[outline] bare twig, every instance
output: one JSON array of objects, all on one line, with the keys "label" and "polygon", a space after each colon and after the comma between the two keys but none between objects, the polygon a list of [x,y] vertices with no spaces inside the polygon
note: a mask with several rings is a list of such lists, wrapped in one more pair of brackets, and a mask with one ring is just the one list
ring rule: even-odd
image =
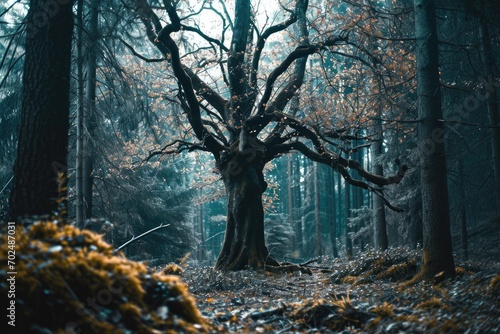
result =
[{"label": "bare twig", "polygon": [[123,244],[117,248],[115,249],[113,253],[116,253],[130,244],[135,241],[157,230],[170,226],[170,224],[164,225],[163,226],[163,223],[158,226],[152,229],[147,231],[136,237],[134,236],[128,241]]}]

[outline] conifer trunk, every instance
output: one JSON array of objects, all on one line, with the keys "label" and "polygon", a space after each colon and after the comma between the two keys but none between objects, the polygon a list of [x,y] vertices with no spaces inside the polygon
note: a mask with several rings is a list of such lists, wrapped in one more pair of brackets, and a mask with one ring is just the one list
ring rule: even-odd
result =
[{"label": "conifer trunk", "polygon": [[442,122],[441,95],[439,77],[439,55],[434,0],[414,0],[416,40],[418,112],[420,121],[419,126],[419,138],[421,145],[420,155],[421,166],[422,204],[424,233],[423,258],[420,272],[415,279],[422,279],[429,280],[442,271],[449,277],[455,275],[455,269],[452,248],[450,225],[444,138],[444,127]]},{"label": "conifer trunk", "polygon": [[[18,145],[17,157],[14,167],[14,178],[10,201],[9,215],[12,220],[25,215],[51,215],[55,212],[65,212],[56,199],[66,197],[65,182],[59,190],[56,180],[58,173],[65,173],[67,169],[68,136],[69,122],[69,94],[71,51],[71,43],[73,26],[72,1],[57,3],[57,9],[53,5],[53,0],[31,0],[27,18],[24,72],[23,73],[23,92],[21,116],[21,124]],[[44,13],[47,8],[53,9],[44,22],[36,21],[38,13]]]}]

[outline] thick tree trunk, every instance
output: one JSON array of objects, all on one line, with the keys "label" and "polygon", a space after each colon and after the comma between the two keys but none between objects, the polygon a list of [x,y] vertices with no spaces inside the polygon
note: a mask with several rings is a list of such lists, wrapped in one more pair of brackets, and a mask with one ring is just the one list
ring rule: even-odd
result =
[{"label": "thick tree trunk", "polygon": [[[69,91],[72,32],[73,28],[72,1],[58,2],[47,0],[31,0],[27,18],[26,47],[23,80],[23,99],[17,157],[14,168],[15,177],[11,194],[9,213],[11,220],[24,215],[48,215],[66,210],[55,199],[66,197],[65,183],[60,188],[56,181],[59,172],[65,174],[67,161],[69,117]],[[40,13],[45,14],[45,20],[40,21]],[[50,15],[46,14],[46,10],[51,10]]]},{"label": "thick tree trunk", "polygon": [[220,167],[227,194],[227,220],[225,236],[221,251],[215,265],[215,269],[222,270],[240,270],[246,267],[264,269],[266,265],[278,266],[277,262],[269,256],[268,250],[265,244],[264,229],[264,211],[262,201],[262,195],[268,186],[263,177],[263,164],[238,152],[229,162]]},{"label": "thick tree trunk", "polygon": [[444,272],[446,276],[455,276],[455,270],[451,238],[444,139],[444,130],[442,121],[441,98],[438,67],[439,63],[439,56],[434,1],[430,0],[414,0],[415,18],[417,70],[418,91],[418,109],[420,121],[419,136],[421,144],[421,174],[423,217],[424,235],[423,260],[420,273],[414,278],[430,280],[438,273]]}]

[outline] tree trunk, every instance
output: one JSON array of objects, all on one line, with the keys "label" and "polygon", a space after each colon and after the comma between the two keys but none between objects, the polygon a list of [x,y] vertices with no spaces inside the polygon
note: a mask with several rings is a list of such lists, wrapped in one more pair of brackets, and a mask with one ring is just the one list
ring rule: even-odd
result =
[{"label": "tree trunk", "polygon": [[[388,248],[388,242],[385,211],[385,206],[383,200],[380,196],[375,195],[372,197],[373,209],[374,235],[374,244],[376,249],[385,250]],[[378,141],[374,142],[371,147],[372,149],[372,156],[373,172],[378,175],[383,175],[383,169],[381,164],[377,162],[377,160],[383,152],[382,146],[383,144],[381,121],[376,121],[375,132],[377,133]],[[378,119],[381,116],[379,112]]]},{"label": "tree trunk", "polygon": [[322,256],[322,247],[321,226],[320,197],[319,176],[318,163],[314,162],[314,200],[315,226],[315,250],[316,256]]},{"label": "tree trunk", "polygon": [[82,183],[85,208],[85,218],[89,219],[92,218],[93,196],[93,176],[95,149],[93,145],[93,141],[97,126],[96,103],[96,81],[97,59],[97,47],[99,35],[98,30],[98,17],[100,0],[91,1],[89,28],[89,39],[87,65],[87,70],[86,105],[85,120],[86,134],[84,137],[84,153],[83,160]]},{"label": "tree trunk", "polygon": [[[294,225],[295,220],[294,209],[294,189],[293,184],[294,180],[293,167],[293,155],[288,155],[287,160],[287,203],[288,221],[290,226],[295,232]],[[291,243],[292,247],[292,251],[296,251],[296,237],[295,233],[292,233],[292,238]]]},{"label": "tree trunk", "polygon": [[461,243],[463,254],[464,259],[468,261],[468,237],[467,226],[466,197],[464,183],[463,165],[461,160],[458,161],[459,175],[459,204],[460,202],[459,216],[461,235]]},{"label": "tree trunk", "polygon": [[198,260],[201,264],[205,259],[205,235],[203,219],[204,212],[203,207],[203,203],[200,203],[196,208],[196,221],[198,226],[198,230],[200,235],[200,241],[198,255]]},{"label": "tree trunk", "polygon": [[416,41],[418,111],[420,120],[419,129],[420,150],[423,217],[424,235],[423,260],[420,272],[415,278],[429,280],[442,271],[448,277],[455,275],[455,269],[452,248],[450,225],[444,138],[444,130],[442,121],[441,98],[439,75],[439,56],[434,1],[430,0],[414,0]]},{"label": "tree trunk", "polygon": [[[492,125],[491,130],[491,137],[492,153],[494,177],[495,205],[497,215],[500,214],[500,113],[497,100],[496,87],[485,87],[487,90],[487,107],[489,120]],[[483,67],[487,82],[491,78],[495,78],[494,61],[488,24],[484,15],[480,18],[480,31],[481,55],[483,62]]]},{"label": "tree trunk", "polygon": [[350,185],[346,182],[344,182],[345,188],[344,199],[345,211],[344,216],[345,214],[345,229],[344,233],[345,241],[346,255],[347,259],[349,259],[353,256],[353,252],[352,241],[350,235],[349,221],[350,215]]},{"label": "tree trunk", "polygon": [[294,169],[294,187],[293,191],[295,195],[294,208],[295,226],[295,236],[296,243],[297,259],[301,257],[303,253],[303,231],[302,216],[300,213],[302,208],[301,185],[300,179],[301,175],[300,167],[301,157],[297,156],[295,160]]},{"label": "tree trunk", "polygon": [[329,169],[328,172],[330,183],[332,187],[330,200],[331,213],[330,217],[331,221],[331,235],[332,251],[332,255],[334,258],[338,258],[337,237],[337,219],[336,200],[335,181],[335,177],[332,169]]},{"label": "tree trunk", "polygon": [[264,211],[262,201],[262,195],[267,187],[263,174],[263,164],[252,154],[251,159],[243,153],[238,152],[229,162],[219,164],[227,195],[227,217],[226,230],[222,249],[215,265],[215,269],[222,270],[240,270],[246,267],[264,269],[265,265],[279,265],[276,261],[270,257],[265,243],[264,230]]},{"label": "tree trunk", "polygon": [[77,21],[78,25],[76,46],[77,50],[77,82],[78,92],[77,90],[78,103],[76,115],[76,163],[75,172],[76,208],[76,226],[83,229],[84,211],[84,204],[82,180],[83,180],[83,160],[84,154],[83,149],[84,137],[84,85],[83,62],[84,58],[83,51],[83,0],[78,0],[77,9]]},{"label": "tree trunk", "polygon": [[[69,92],[72,32],[73,28],[72,0],[61,4],[48,0],[31,0],[27,18],[26,47],[23,80],[23,96],[21,116],[21,124],[18,145],[17,157],[14,167],[15,175],[11,195],[9,213],[11,220],[24,215],[51,215],[55,212],[64,212],[66,193],[66,172],[68,145],[69,111]],[[46,20],[40,21],[40,13],[46,13],[46,9],[51,9],[50,15],[45,15]],[[57,183],[58,173],[61,184]]]}]

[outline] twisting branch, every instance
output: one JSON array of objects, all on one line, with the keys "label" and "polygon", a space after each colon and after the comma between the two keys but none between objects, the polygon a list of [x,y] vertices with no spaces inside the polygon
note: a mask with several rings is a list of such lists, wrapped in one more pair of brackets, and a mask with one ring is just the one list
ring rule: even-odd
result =
[{"label": "twisting branch", "polygon": [[359,162],[349,159],[345,159],[334,153],[328,152],[319,153],[310,149],[307,145],[297,140],[296,142],[276,145],[266,151],[266,161],[272,160],[275,157],[289,152],[295,150],[300,152],[313,161],[327,165],[336,170],[341,174],[346,182],[354,186],[362,188],[371,191],[382,198],[387,206],[394,211],[399,212],[405,211],[403,209],[393,205],[385,196],[382,189],[377,188],[362,180],[353,179],[348,170],[350,168],[356,170],[361,177],[370,182],[380,187],[387,185],[399,183],[408,169],[407,166],[401,166],[396,174],[389,177],[385,177],[373,174],[363,169]]},{"label": "twisting branch", "polygon": [[116,38],[122,42],[132,53],[134,55],[142,60],[146,62],[162,62],[166,60],[165,58],[158,58],[154,59],[152,58],[148,58],[140,54],[128,43],[121,37],[120,36],[116,36]]},{"label": "twisting branch", "polygon": [[[189,123],[190,123],[197,138],[203,142],[207,149],[217,157],[223,147],[210,133],[203,124],[201,117],[200,106],[190,77],[183,68],[181,61],[178,47],[169,34],[179,31],[181,27],[180,19],[171,0],[165,0],[164,5],[170,19],[171,23],[162,28],[160,20],[152,10],[146,0],[136,0],[136,6],[147,29],[148,37],[165,55],[169,53],[173,71],[185,95],[189,108],[185,109]],[[156,30],[150,31],[152,24]],[[158,33],[156,37],[155,31]]]},{"label": "twisting branch", "polygon": [[[191,152],[197,150],[211,152],[203,143],[192,143],[182,140],[176,140],[172,142],[165,145],[159,150],[150,150],[148,156],[144,159],[142,163],[150,161],[154,156],[161,155],[166,155],[171,154],[180,153],[184,151],[188,151]],[[171,151],[167,149],[172,148]]]},{"label": "twisting branch", "polygon": [[[272,71],[267,80],[264,93],[258,105],[257,116],[263,115],[268,103],[276,80],[286,71],[295,60],[300,58],[307,57],[327,47],[333,46],[341,42],[347,42],[346,36],[340,35],[335,37],[330,38],[326,41],[324,43],[308,45],[303,45],[298,47],[288,55],[284,61],[276,68]],[[294,93],[299,87],[292,89],[288,86],[294,86],[293,83],[289,83],[284,93],[288,97],[291,93],[292,97]],[[279,97],[275,100],[280,100],[284,97]]]},{"label": "twisting branch", "polygon": [[250,84],[250,88],[255,95],[253,98],[254,101],[256,97],[257,83],[257,75],[259,67],[260,58],[265,45],[266,41],[271,35],[284,30],[297,21],[297,17],[294,13],[286,21],[270,27],[266,29],[258,39],[256,44],[254,53],[252,61],[251,73]]}]

